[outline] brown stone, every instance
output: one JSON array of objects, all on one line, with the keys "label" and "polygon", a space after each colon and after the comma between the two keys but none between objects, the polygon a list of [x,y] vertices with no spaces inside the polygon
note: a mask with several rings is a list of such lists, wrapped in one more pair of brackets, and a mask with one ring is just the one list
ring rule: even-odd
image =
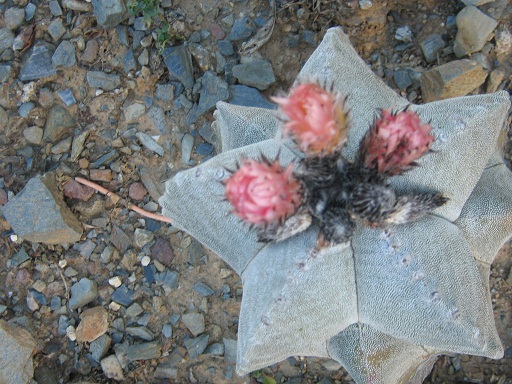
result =
[{"label": "brown stone", "polygon": [[0,188],[0,205],[4,205],[7,201],[8,199],[7,192],[6,194],[5,190]]},{"label": "brown stone", "polygon": [[139,201],[143,199],[147,193],[147,191],[143,184],[139,182],[134,182],[136,183],[131,184],[129,188],[129,197],[134,200]]},{"label": "brown stone", "polygon": [[93,188],[83,185],[77,182],[73,179],[69,179],[63,186],[63,193],[65,197],[77,199],[84,201],[88,201],[92,196],[95,192]]},{"label": "brown stone", "polygon": [[164,238],[159,237],[151,248],[151,254],[153,258],[157,260],[162,264],[168,267],[170,266],[174,257],[174,252],[168,240]]},{"label": "brown stone", "polygon": [[78,162],[80,168],[83,169],[87,169],[89,165],[89,160],[85,159],[86,158],[81,158]]},{"label": "brown stone", "polygon": [[110,182],[112,179],[112,171],[109,169],[101,170],[95,169],[91,169],[90,172],[90,178],[93,180],[97,181]]},{"label": "brown stone", "polygon": [[424,102],[428,102],[462,96],[466,95],[484,83],[486,78],[487,74],[479,64],[473,60],[464,59],[447,63],[432,69],[424,73],[421,78],[421,88]]},{"label": "brown stone", "polygon": [[80,316],[81,321],[76,330],[77,341],[90,342],[105,334],[108,329],[108,313],[106,309],[100,306],[98,306],[85,310]]},{"label": "brown stone", "polygon": [[97,41],[95,40],[89,40],[86,44],[85,50],[84,51],[81,56],[81,61],[84,62],[88,63],[92,63],[96,60],[98,53],[99,49],[99,45]]}]

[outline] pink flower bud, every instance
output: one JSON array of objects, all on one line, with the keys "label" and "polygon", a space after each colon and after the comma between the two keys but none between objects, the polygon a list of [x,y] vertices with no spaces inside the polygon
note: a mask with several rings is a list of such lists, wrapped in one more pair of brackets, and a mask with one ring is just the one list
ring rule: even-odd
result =
[{"label": "pink flower bud", "polygon": [[329,153],[340,149],[346,140],[348,121],[347,115],[344,111],[343,100],[316,84],[308,83],[299,85],[292,89],[288,97],[277,97],[271,98],[279,105],[282,112],[288,117],[289,121],[284,124],[284,134],[289,135],[306,155],[317,155]]},{"label": "pink flower bud", "polygon": [[378,118],[364,138],[361,144],[360,155],[364,160],[364,167],[376,170],[380,173],[391,175],[401,174],[416,165],[415,161],[428,151],[435,139],[431,132],[432,127],[428,124],[421,124],[420,118],[415,112],[408,110],[394,114],[389,110],[382,110],[380,118]]},{"label": "pink flower bud", "polygon": [[233,211],[239,218],[248,223],[262,226],[284,220],[295,212],[302,200],[301,185],[293,176],[293,163],[283,169],[276,160],[273,164],[267,161],[261,162],[250,160],[243,160],[241,166],[225,183],[227,201],[234,207]]}]

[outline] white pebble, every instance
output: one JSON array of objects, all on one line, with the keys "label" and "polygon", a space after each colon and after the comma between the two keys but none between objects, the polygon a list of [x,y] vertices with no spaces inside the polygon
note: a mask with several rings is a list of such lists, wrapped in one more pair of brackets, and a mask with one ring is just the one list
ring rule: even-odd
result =
[{"label": "white pebble", "polygon": [[145,257],[142,257],[141,261],[141,265],[144,266],[148,266],[150,264],[151,260],[152,259],[148,256],[143,256]]},{"label": "white pebble", "polygon": [[64,260],[59,260],[58,264],[60,268],[65,268],[67,265],[67,260],[66,260],[62,259]]},{"label": "white pebble", "polygon": [[13,235],[10,235],[10,238],[12,242],[17,242],[18,238],[19,237],[15,234],[11,234]]},{"label": "white pebble", "polygon": [[66,334],[68,338],[72,341],[74,341],[76,340],[76,336],[75,327],[71,325],[66,328]]},{"label": "white pebble", "polygon": [[116,288],[122,285],[122,279],[118,276],[116,276],[109,279],[109,284]]},{"label": "white pebble", "polygon": [[115,302],[111,302],[109,305],[109,309],[113,311],[119,311],[121,307],[121,305]]}]

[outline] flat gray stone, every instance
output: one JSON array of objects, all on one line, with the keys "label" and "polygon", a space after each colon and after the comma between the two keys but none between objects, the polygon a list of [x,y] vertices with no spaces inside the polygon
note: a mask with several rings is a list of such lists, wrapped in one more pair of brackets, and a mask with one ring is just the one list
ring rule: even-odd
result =
[{"label": "flat gray stone", "polygon": [[126,328],[126,332],[131,335],[147,341],[151,341],[154,339],[155,335],[147,328],[143,326],[144,327],[128,327]]},{"label": "flat gray stone", "polygon": [[240,64],[233,67],[233,75],[238,79],[239,83],[262,90],[266,89],[275,82],[275,76],[271,64],[268,60],[260,59],[256,59],[246,63]]},{"label": "flat gray stone", "polygon": [[52,62],[55,67],[73,67],[76,63],[75,45],[67,40],[63,40],[59,45],[55,51],[52,57]]},{"label": "flat gray stone", "polygon": [[66,30],[61,19],[57,18],[52,21],[48,27],[48,32],[52,38],[54,42],[55,42],[59,41],[66,31]]},{"label": "flat gray stone", "polygon": [[101,71],[89,71],[86,76],[88,83],[90,87],[99,88],[110,91],[121,85],[121,80],[119,75],[112,74],[108,74]]},{"label": "flat gray stone", "polygon": [[71,129],[75,127],[76,123],[74,119],[67,110],[66,108],[60,105],[56,104],[50,110],[48,114],[43,137],[43,140],[47,142],[54,143],[63,137],[68,133],[71,133]]},{"label": "flat gray stone", "polygon": [[157,83],[156,88],[155,96],[161,100],[165,102],[169,102],[173,100],[174,98],[174,94],[175,86],[172,84],[158,84]]},{"label": "flat gray stone", "polygon": [[257,89],[240,84],[236,84],[229,87],[230,97],[227,101],[231,104],[250,107],[255,107],[271,109],[276,109],[277,105],[270,102],[265,99]]},{"label": "flat gray stone", "polygon": [[42,128],[35,126],[33,126],[25,129],[24,128],[23,135],[25,138],[29,143],[38,145],[42,142],[43,132],[44,132]]},{"label": "flat gray stone", "polygon": [[445,42],[439,34],[434,34],[427,37],[420,42],[420,45],[424,55],[426,61],[430,63],[435,61],[438,57],[438,53],[446,46]]},{"label": "flat gray stone", "polygon": [[488,16],[474,6],[467,6],[459,12],[456,18],[457,29],[458,28],[454,46],[454,53],[459,58],[481,50],[484,46],[493,30],[497,27],[497,21]]},{"label": "flat gray stone", "polygon": [[202,80],[202,84],[198,106],[197,111],[197,115],[199,116],[208,111],[212,110],[215,106],[218,101],[226,101],[229,97],[229,86],[224,80],[217,76],[212,71],[208,71],[204,73]]},{"label": "flat gray stone", "polygon": [[223,338],[223,343],[225,348],[224,357],[227,362],[232,363],[236,363],[237,353],[237,340]]},{"label": "flat gray stone", "polygon": [[59,3],[57,0],[50,0],[49,3],[50,13],[51,11],[52,15],[57,17],[62,15],[63,13]]},{"label": "flat gray stone", "polygon": [[36,346],[36,342],[32,336],[24,329],[10,325],[3,320],[0,320],[0,383],[19,384],[25,384],[29,382],[33,376],[34,372],[32,358],[32,354]]},{"label": "flat gray stone", "polygon": [[95,282],[86,278],[82,278],[79,282],[76,283],[70,288],[71,292],[71,296],[69,302],[69,308],[72,310],[82,307],[88,304],[98,297],[98,290]]},{"label": "flat gray stone", "polygon": [[104,334],[99,337],[90,343],[89,350],[93,358],[96,362],[100,362],[102,358],[106,355],[110,347],[112,339],[106,334]]},{"label": "flat gray stone", "polygon": [[124,113],[125,121],[127,122],[131,122],[135,120],[141,116],[145,113],[145,106],[143,103],[139,103],[135,102],[135,103],[129,105],[124,108]]},{"label": "flat gray stone", "polygon": [[14,40],[15,36],[13,32],[8,28],[1,28],[0,31],[0,52],[1,52],[12,47]]},{"label": "flat gray stone", "polygon": [[22,8],[13,7],[8,9],[7,9],[4,14],[4,19],[6,27],[12,30],[14,30],[21,26],[24,22],[25,16],[25,10]]},{"label": "flat gray stone", "polygon": [[184,324],[191,333],[196,337],[205,331],[205,322],[204,315],[200,313],[189,313],[182,316],[182,320]]},{"label": "flat gray stone", "polygon": [[96,18],[98,25],[106,29],[115,28],[124,19],[126,12],[126,8],[125,4],[123,0],[92,0],[93,13]]},{"label": "flat gray stone", "polygon": [[9,64],[0,64],[0,83],[3,83],[7,81],[10,77],[12,73],[12,66]]},{"label": "flat gray stone", "polygon": [[156,129],[163,135],[167,133],[168,133],[168,127],[164,111],[162,108],[156,105],[154,105],[149,109],[148,114],[152,121]]},{"label": "flat gray stone", "polygon": [[68,89],[59,90],[57,93],[59,97],[65,104],[65,105],[69,107],[70,106],[76,104],[76,100],[71,89],[67,88]]},{"label": "flat gray stone", "polygon": [[182,82],[186,88],[192,88],[194,84],[194,80],[192,63],[191,54],[187,47],[181,45],[179,46],[171,47],[164,50],[162,54],[164,62],[168,69],[171,79],[176,79]]},{"label": "flat gray stone", "polygon": [[182,162],[185,164],[189,165],[190,163],[191,155],[194,143],[194,138],[191,134],[187,133],[183,136],[181,143],[181,152]]},{"label": "flat gray stone", "polygon": [[21,69],[19,76],[20,81],[27,81],[36,80],[41,78],[55,75],[56,71],[52,61],[52,53],[49,47],[43,43],[39,43],[30,48],[23,57]]},{"label": "flat gray stone", "polygon": [[187,350],[191,359],[195,359],[198,356],[203,353],[206,348],[208,344],[209,338],[209,334],[204,333],[197,337],[185,340],[183,343]]},{"label": "flat gray stone", "polygon": [[63,201],[61,193],[58,189],[54,174],[49,173],[43,176],[31,178],[23,189],[3,207],[3,214],[17,235],[29,241],[50,244],[73,243],[79,241],[83,231],[80,223]]},{"label": "flat gray stone", "polygon": [[496,0],[462,0],[462,1],[465,5],[472,6],[478,6],[495,1]]},{"label": "flat gray stone", "polygon": [[160,357],[161,355],[161,348],[157,341],[153,341],[155,342],[150,342],[131,345],[124,351],[125,356],[131,361],[142,360],[148,360]]},{"label": "flat gray stone", "polygon": [[146,134],[142,132],[138,132],[137,131],[136,136],[139,140],[141,144],[150,150],[161,156],[165,155],[164,154],[164,149],[154,140],[149,136]]}]

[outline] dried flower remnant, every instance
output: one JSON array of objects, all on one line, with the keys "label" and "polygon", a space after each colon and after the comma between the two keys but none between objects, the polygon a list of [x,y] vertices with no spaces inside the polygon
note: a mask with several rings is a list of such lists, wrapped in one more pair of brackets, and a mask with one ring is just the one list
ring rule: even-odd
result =
[{"label": "dried flower remnant", "polygon": [[345,111],[343,100],[339,96],[327,91],[318,84],[307,83],[299,85],[292,89],[288,97],[273,97],[272,100],[279,104],[281,110],[289,119],[284,125],[284,135],[290,135],[305,155],[315,155],[328,154],[340,150],[346,140],[348,129],[348,115]]},{"label": "dried flower remnant", "polygon": [[225,183],[227,201],[233,206],[233,212],[246,223],[264,227],[270,224],[274,224],[283,222],[296,211],[302,200],[301,185],[293,176],[293,163],[283,169],[277,160],[271,163],[265,159],[261,162],[250,159],[244,159],[241,166]]},{"label": "dried flower remnant", "polygon": [[403,173],[417,164],[414,162],[429,150],[435,139],[431,132],[432,127],[428,124],[421,124],[420,118],[415,112],[408,110],[394,114],[389,110],[383,110],[380,117],[376,121],[365,136],[361,144],[360,151],[360,156],[365,167],[391,176]]}]

